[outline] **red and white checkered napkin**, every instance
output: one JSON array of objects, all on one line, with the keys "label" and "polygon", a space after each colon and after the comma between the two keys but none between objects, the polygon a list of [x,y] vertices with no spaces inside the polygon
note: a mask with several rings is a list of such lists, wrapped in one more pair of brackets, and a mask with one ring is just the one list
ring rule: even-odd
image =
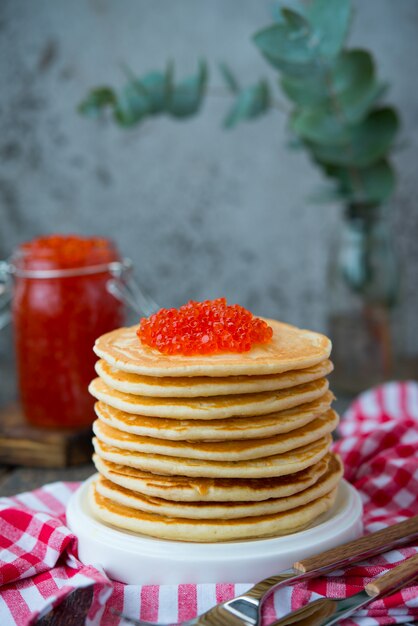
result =
[{"label": "red and white checkered napkin", "polygon": [[[32,624],[75,589],[93,585],[94,591],[93,600],[86,623],[106,626],[119,624],[112,608],[143,619],[165,621],[185,620],[205,611],[216,603],[228,599],[246,590],[250,585],[223,584],[164,586],[129,586],[110,581],[100,569],[82,565],[77,557],[77,540],[65,525],[65,506],[71,494],[79,485],[73,483],[54,483],[32,492],[0,500],[0,626]],[[368,533],[418,513],[418,383],[391,383],[365,393],[353,404],[344,417],[340,431],[343,437],[335,446],[346,464],[346,477],[361,493],[365,507],[364,524]],[[342,597],[351,595],[364,587],[368,581],[418,551],[418,545],[387,553],[374,559],[367,564],[360,564],[326,577],[281,590],[267,601],[264,613],[265,624],[312,599],[323,596]],[[362,626],[411,622],[418,617],[418,586],[414,586],[373,603],[344,624]]]}]

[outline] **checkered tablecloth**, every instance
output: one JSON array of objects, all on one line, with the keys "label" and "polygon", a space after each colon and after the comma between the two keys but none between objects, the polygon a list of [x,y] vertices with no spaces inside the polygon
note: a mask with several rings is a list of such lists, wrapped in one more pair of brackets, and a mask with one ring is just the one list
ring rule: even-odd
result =
[{"label": "checkered tablecloth", "polygon": [[[86,620],[87,625],[115,626],[120,622],[111,609],[116,609],[143,619],[165,621],[185,620],[205,611],[216,603],[231,598],[251,585],[236,585],[225,583],[202,585],[187,584],[175,586],[129,586],[109,580],[100,568],[80,563],[77,557],[77,540],[65,525],[65,506],[78,484],[60,482],[44,486],[40,489],[0,500],[0,626],[33,624],[77,588],[93,587],[93,600]],[[364,505],[364,522],[367,533],[418,514],[418,383],[391,383],[367,392],[359,397],[345,414],[340,429],[342,439],[334,446],[346,465],[346,477],[360,492]],[[264,623],[269,624],[277,617],[318,597],[345,597],[358,591],[373,577],[386,571],[405,558],[418,552],[418,545],[384,554],[366,563],[359,564],[325,577],[280,590],[265,603]],[[376,601],[343,624],[365,626],[412,622],[418,619],[418,586],[412,586],[383,600]]]}]

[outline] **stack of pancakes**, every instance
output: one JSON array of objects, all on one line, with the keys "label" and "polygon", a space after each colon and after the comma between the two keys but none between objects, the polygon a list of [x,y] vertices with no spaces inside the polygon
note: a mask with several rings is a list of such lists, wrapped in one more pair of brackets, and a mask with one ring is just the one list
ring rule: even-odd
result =
[{"label": "stack of pancakes", "polygon": [[95,515],[103,521],[119,528],[167,539],[208,542],[275,536],[295,532],[309,525],[332,506],[342,471],[341,462],[330,451],[331,435],[339,419],[331,407],[333,398],[326,377],[333,369],[329,357],[332,345],[325,336],[267,319],[274,331],[270,343],[255,346],[247,353],[222,353],[195,356],[165,355],[142,344],[136,334],[136,327],[118,329],[99,338],[94,349],[100,359],[96,365],[98,376],[90,385],[90,391],[97,400],[94,428],[95,464],[99,473],[90,493],[90,504]]}]

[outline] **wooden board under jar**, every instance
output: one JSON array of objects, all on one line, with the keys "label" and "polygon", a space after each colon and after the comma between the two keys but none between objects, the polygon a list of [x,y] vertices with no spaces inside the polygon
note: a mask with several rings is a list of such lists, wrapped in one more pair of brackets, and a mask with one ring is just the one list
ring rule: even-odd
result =
[{"label": "wooden board under jar", "polygon": [[92,454],[92,447],[91,443],[92,433],[90,428],[81,430],[73,429],[60,429],[40,428],[32,426],[26,422],[21,410],[16,404],[0,410],[0,465],[18,465],[34,467],[55,468],[67,467],[89,462]]}]

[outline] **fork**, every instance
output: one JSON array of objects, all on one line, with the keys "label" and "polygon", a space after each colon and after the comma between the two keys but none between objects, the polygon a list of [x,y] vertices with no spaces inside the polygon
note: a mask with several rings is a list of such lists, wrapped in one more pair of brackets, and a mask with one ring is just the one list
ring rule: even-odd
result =
[{"label": "fork", "polygon": [[408,558],[385,574],[376,578],[367,584],[363,590],[353,595],[343,599],[334,599],[324,598],[318,599],[274,622],[271,626],[331,626],[350,616],[354,612],[365,607],[375,600],[391,594],[412,582],[418,577],[418,553]]},{"label": "fork", "polygon": [[407,520],[324,552],[295,563],[291,568],[257,583],[245,593],[233,599],[217,605],[200,616],[180,623],[176,622],[166,623],[149,622],[129,617],[119,612],[114,612],[128,623],[138,626],[211,626],[258,626],[260,622],[261,610],[263,604],[267,597],[280,587],[330,572],[336,569],[382,553],[403,545],[418,538],[418,515]]}]

